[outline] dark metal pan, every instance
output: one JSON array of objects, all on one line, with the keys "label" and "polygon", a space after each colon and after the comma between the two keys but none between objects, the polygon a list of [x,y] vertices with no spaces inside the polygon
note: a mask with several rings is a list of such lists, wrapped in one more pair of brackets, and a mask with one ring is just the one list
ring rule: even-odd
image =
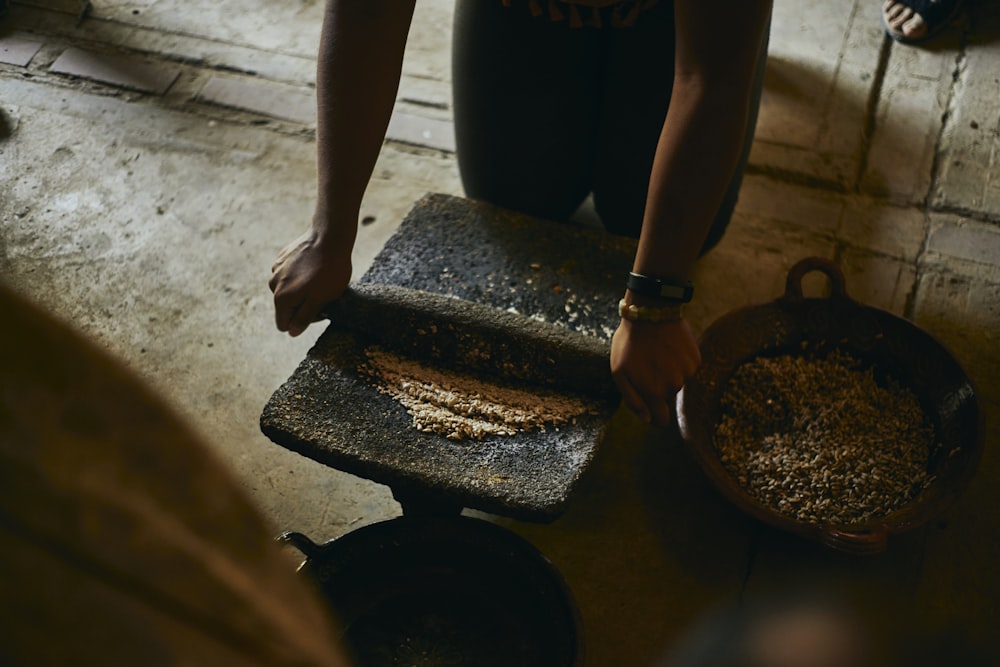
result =
[{"label": "dark metal pan", "polygon": [[343,642],[351,649],[358,667],[378,667],[394,665],[475,665],[479,667],[568,667],[582,663],[578,611],[567,587],[551,563],[533,546],[515,533],[487,521],[464,516],[448,517],[409,515],[363,527],[320,546],[298,533],[285,533],[281,538],[307,555],[299,570],[317,584],[343,627]]}]

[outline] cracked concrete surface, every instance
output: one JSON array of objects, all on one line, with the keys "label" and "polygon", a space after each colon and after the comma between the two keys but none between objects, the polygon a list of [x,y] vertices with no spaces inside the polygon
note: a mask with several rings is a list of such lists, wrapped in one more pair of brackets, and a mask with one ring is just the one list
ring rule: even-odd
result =
[{"label": "cracked concrete surface", "polygon": [[[950,347],[977,384],[987,416],[986,455],[969,491],[939,523],[900,537],[882,557],[858,562],[751,524],[717,496],[679,447],[674,434],[648,430],[625,412],[617,413],[591,474],[562,519],[540,527],[493,517],[536,543],[562,571],[582,607],[588,664],[648,665],[702,613],[719,603],[804,583],[847,591],[878,629],[949,639],[972,655],[997,655],[993,634],[1000,617],[1000,516],[994,483],[1000,468],[1000,184],[1000,5],[973,1],[956,26],[924,48],[892,44],[882,33],[877,0],[809,1],[777,0],[760,125],[737,215],[724,241],[697,267],[698,296],[688,315],[698,331],[732,308],[780,296],[787,270],[806,254],[834,258],[843,266],[851,296],[916,321]],[[78,0],[15,1],[0,33],[0,272],[3,281],[95,339],[143,375],[212,442],[275,526],[325,540],[400,512],[387,488],[331,469],[274,445],[258,431],[258,416],[269,396],[290,375],[320,333],[319,326],[293,341],[274,330],[267,278],[276,251],[303,230],[311,214],[314,167],[313,127],[308,115],[322,2],[145,0],[124,3],[96,0],[82,21]],[[450,139],[449,1],[419,0],[393,125],[365,197],[354,271],[360,276],[415,202],[427,192],[461,195]],[[107,56],[178,74],[167,87],[122,87],[95,66]],[[69,77],[53,65],[71,48],[85,57]],[[296,91],[296,111],[269,103],[268,90]]]}]

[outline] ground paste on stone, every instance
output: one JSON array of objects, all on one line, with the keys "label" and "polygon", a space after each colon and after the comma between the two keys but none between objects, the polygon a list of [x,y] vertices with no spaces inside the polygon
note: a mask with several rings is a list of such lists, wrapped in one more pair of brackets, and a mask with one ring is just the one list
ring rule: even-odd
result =
[{"label": "ground paste on stone", "polygon": [[490,435],[509,436],[526,431],[543,430],[574,422],[577,416],[598,413],[595,403],[564,395],[535,389],[530,391],[496,384],[475,377],[428,366],[385,350],[375,345],[365,349],[367,361],[358,369],[374,379],[377,390],[392,397],[405,407],[418,431],[439,434],[454,440],[481,440]]}]

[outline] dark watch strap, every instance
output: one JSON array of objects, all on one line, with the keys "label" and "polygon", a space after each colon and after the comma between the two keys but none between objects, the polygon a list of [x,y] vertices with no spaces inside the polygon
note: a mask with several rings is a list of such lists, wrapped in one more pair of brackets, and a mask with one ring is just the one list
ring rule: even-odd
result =
[{"label": "dark watch strap", "polygon": [[690,302],[693,296],[694,286],[689,282],[681,282],[657,279],[630,272],[626,282],[626,288],[637,295],[671,301],[685,303]]}]

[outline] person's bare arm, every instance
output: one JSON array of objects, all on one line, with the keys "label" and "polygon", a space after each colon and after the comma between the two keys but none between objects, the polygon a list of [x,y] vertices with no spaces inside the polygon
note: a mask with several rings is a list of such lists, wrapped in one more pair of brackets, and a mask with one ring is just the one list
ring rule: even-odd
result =
[{"label": "person's bare arm", "polygon": [[351,253],[356,237],[361,202],[382,145],[399,84],[403,55],[416,0],[327,0],[317,66],[317,153],[318,187],[316,207],[311,230],[281,251],[272,269],[270,287],[274,295],[276,324],[279,330],[298,336],[319,314],[324,306],[341,295],[351,277]]},{"label": "person's bare arm", "polygon": [[[747,126],[747,113],[757,61],[769,22],[770,0],[738,0],[709,3],[698,0],[675,0],[677,43],[672,97],[655,156],[640,239],[633,266],[635,272],[652,277],[682,281],[688,280],[738,162]],[[645,421],[668,425],[674,396],[701,361],[697,343],[686,321],[656,324],[623,320],[612,341],[612,372],[628,406]],[[626,291],[626,301],[640,305],[662,305]]]},{"label": "person's bare arm", "polygon": [[675,0],[677,39],[675,73],[670,107],[659,142],[651,176],[644,221],[634,268],[637,272],[679,279],[688,279],[738,161],[747,127],[747,113],[758,56],[767,26],[771,2],[762,0],[742,0],[708,3],[698,0]]}]

